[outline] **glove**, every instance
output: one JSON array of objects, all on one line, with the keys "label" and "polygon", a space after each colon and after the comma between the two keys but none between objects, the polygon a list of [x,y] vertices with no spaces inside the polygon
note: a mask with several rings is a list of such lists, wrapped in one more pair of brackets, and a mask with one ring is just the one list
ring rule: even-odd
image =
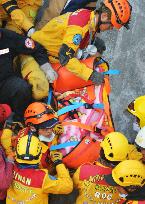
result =
[{"label": "glove", "polygon": [[15,114],[13,111],[11,114],[5,122],[4,127],[4,129],[9,129],[13,130],[13,131],[16,135],[19,131],[20,130],[25,127],[23,125],[21,122],[17,122],[16,119],[17,119]]},{"label": "glove", "polygon": [[53,132],[57,135],[61,135],[64,131],[64,126],[63,128],[62,124],[58,124],[54,126],[56,127],[53,128]]},{"label": "glove", "polygon": [[61,66],[65,66],[69,61],[69,60],[73,58],[75,54],[75,51],[70,47],[67,46],[69,45],[63,44],[62,45],[59,51],[58,55]]},{"label": "glove", "polygon": [[28,37],[32,37],[31,36],[35,31],[35,29],[36,28],[32,27],[28,30],[27,35]]},{"label": "glove", "polygon": [[77,59],[82,59],[80,60],[84,59],[89,58],[87,57],[96,55],[97,51],[97,50],[96,46],[92,45],[88,45],[87,48],[83,49],[84,50],[78,49],[78,51],[76,55]]},{"label": "glove", "polygon": [[62,158],[63,156],[61,152],[52,151],[50,154],[51,158],[51,160],[55,163],[53,164],[57,165],[62,163]]},{"label": "glove", "polygon": [[104,81],[104,77],[103,73],[100,73],[94,70],[90,76],[89,79],[90,80],[95,84],[97,85],[101,85]]},{"label": "glove", "polygon": [[47,79],[48,79],[49,83],[52,83],[57,79],[58,75],[53,69],[51,65],[49,64],[51,63],[46,63],[40,66],[42,70],[43,70],[45,74]]},{"label": "glove", "polygon": [[96,37],[93,44],[94,44],[95,47],[96,45],[97,51],[98,52],[101,54],[106,50],[105,42],[101,39],[97,37]]}]

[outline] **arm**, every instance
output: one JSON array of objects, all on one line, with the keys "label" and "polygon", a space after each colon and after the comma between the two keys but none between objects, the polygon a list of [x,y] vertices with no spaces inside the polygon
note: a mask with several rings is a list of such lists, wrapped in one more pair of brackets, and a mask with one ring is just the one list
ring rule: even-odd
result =
[{"label": "arm", "polygon": [[72,179],[71,179],[68,171],[64,165],[65,164],[58,164],[56,167],[57,174],[57,178],[53,176],[53,177],[50,175],[46,175],[46,177],[43,184],[43,192],[47,193],[58,194],[67,194],[71,193],[71,192],[73,189],[73,184]]},{"label": "arm", "polygon": [[14,32],[6,29],[0,29],[1,37],[4,45],[9,48],[13,50],[12,51],[18,55],[19,54],[21,54],[32,55],[40,66],[48,62],[48,58],[46,50],[38,43],[27,37],[25,37]]},{"label": "arm", "polygon": [[75,188],[78,188],[79,186],[80,178],[79,180],[80,170],[80,166],[76,171],[73,176],[73,181]]},{"label": "arm", "polygon": [[8,15],[10,15],[12,20],[18,25],[16,26],[18,26],[24,30],[27,31],[34,26],[26,16],[24,12],[20,9],[19,8],[16,1],[10,0],[2,0],[2,7],[4,8]]},{"label": "arm", "polygon": [[25,37],[14,32],[6,29],[0,29],[0,32],[3,43],[5,47],[11,49],[11,54],[15,56],[16,55],[21,54],[32,55],[36,61],[40,66],[40,67],[45,74],[50,83],[51,83],[57,78],[57,74],[53,69],[49,63],[48,58],[47,52],[43,46],[38,43],[27,37]]},{"label": "arm", "polygon": [[[63,44],[59,52],[59,59],[61,64],[64,65],[66,64],[66,67],[67,69],[83,79],[87,81],[90,76],[92,72],[92,70],[82,63],[76,58],[76,53],[80,45],[80,44],[84,37],[86,33],[85,31],[84,33],[83,27],[76,25],[72,25],[70,24],[67,28],[65,35],[63,39]],[[84,25],[86,23],[85,21]],[[78,23],[80,23],[79,21]]]}]

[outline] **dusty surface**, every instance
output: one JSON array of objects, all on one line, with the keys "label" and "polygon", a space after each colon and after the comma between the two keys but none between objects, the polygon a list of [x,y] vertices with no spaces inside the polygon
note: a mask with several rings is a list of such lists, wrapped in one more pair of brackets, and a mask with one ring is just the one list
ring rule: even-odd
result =
[{"label": "dusty surface", "polygon": [[105,41],[107,46],[107,50],[104,54],[106,59],[108,59],[110,63],[110,68],[115,69],[120,69],[123,73],[119,76],[112,76],[111,78],[112,92],[110,98],[113,117],[116,130],[123,132],[132,142],[136,133],[132,129],[132,119],[131,115],[124,112],[128,104],[137,97],[145,94],[145,81],[144,83],[145,75],[145,16],[145,5],[143,0],[138,1],[136,0],[130,0],[133,8],[132,13],[132,20],[130,24],[130,30],[128,31],[124,28],[117,32],[116,31],[105,33],[104,32],[102,36]]}]

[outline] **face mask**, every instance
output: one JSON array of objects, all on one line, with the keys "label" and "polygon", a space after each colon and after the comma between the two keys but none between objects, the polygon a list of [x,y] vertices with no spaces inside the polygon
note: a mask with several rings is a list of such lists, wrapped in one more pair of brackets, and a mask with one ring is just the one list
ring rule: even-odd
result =
[{"label": "face mask", "polygon": [[53,132],[50,137],[49,135],[49,138],[42,135],[39,135],[39,140],[43,142],[50,142],[54,139],[55,135]]}]

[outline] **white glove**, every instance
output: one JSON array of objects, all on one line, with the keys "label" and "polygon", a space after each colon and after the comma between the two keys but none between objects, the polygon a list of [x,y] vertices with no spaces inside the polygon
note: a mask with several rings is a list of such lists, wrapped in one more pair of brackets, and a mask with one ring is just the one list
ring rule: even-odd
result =
[{"label": "white glove", "polygon": [[87,48],[83,49],[84,50],[78,49],[78,51],[76,55],[77,59],[86,59],[89,55],[92,56],[96,55],[97,51],[97,49],[95,45],[88,45]]},{"label": "white glove", "polygon": [[31,37],[31,35],[35,32],[35,28],[33,27],[29,29],[27,33],[27,36],[30,37]]},{"label": "white glove", "polygon": [[51,63],[46,63],[40,66],[42,70],[43,70],[45,74],[47,79],[48,79],[49,83],[52,83],[57,79],[58,75],[54,70],[50,64]]}]

